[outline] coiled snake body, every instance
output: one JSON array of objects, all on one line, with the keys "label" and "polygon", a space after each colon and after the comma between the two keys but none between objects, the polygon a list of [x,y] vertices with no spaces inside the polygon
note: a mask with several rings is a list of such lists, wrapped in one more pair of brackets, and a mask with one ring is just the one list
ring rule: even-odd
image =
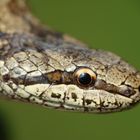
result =
[{"label": "coiled snake body", "polygon": [[99,50],[90,49],[86,47],[86,45],[66,35],[55,32],[43,26],[31,15],[23,1],[13,0],[2,0],[0,3],[0,71],[0,95],[8,97],[12,99],[16,99],[51,107],[60,108],[67,110],[75,110],[85,112],[108,112],[119,111],[130,107],[137,103],[140,99],[140,73],[118,56],[110,52]]}]

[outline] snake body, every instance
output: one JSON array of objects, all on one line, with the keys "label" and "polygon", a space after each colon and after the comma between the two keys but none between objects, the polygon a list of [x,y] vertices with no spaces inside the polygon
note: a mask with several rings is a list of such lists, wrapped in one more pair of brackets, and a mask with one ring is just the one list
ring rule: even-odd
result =
[{"label": "snake body", "polygon": [[[67,110],[74,110],[84,112],[111,112],[118,111],[129,108],[136,104],[140,99],[140,73],[133,67],[116,55],[110,52],[101,50],[90,49],[84,44],[64,34],[55,32],[39,23],[38,20],[31,15],[24,2],[19,0],[3,0],[0,4],[0,76],[0,95],[8,97],[11,99],[15,99],[32,103],[36,103],[44,106]],[[95,73],[96,77],[95,81],[89,86],[83,86],[76,82],[75,73],[80,69],[89,69]]]}]

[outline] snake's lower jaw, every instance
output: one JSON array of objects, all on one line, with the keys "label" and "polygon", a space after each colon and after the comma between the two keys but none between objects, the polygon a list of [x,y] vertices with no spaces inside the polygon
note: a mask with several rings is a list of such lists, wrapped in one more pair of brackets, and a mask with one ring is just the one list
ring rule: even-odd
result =
[{"label": "snake's lower jaw", "polygon": [[138,92],[130,98],[122,95],[112,93],[102,90],[85,90],[81,89],[74,85],[66,85],[68,86],[60,85],[54,85],[52,88],[50,87],[47,92],[42,95],[42,97],[45,101],[44,104],[45,106],[49,106],[61,109],[70,110],[74,110],[79,112],[100,113],[111,112],[122,111],[122,110],[130,108],[136,104],[140,98],[140,93]]}]

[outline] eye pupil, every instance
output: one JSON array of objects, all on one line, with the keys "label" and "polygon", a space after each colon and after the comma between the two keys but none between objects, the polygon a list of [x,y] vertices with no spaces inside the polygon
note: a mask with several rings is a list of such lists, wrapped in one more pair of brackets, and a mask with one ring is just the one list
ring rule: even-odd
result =
[{"label": "eye pupil", "polygon": [[80,74],[78,79],[80,84],[85,85],[89,85],[90,84],[92,80],[91,76],[87,73],[82,73]]}]

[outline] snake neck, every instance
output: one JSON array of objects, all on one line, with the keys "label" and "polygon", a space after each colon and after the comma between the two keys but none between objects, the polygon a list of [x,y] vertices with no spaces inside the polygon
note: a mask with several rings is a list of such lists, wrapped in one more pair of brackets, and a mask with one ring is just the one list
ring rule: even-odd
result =
[{"label": "snake neck", "polygon": [[67,42],[77,45],[75,46],[79,45],[84,47],[88,47],[84,43],[66,34],[63,34],[59,32],[55,31],[48,26],[45,25],[45,26],[41,24],[39,20],[31,14],[30,8],[27,3],[26,0],[1,0],[0,3],[0,32],[3,33],[8,33],[12,34],[15,33],[26,34],[30,34],[38,37],[44,41],[47,42],[49,42],[55,45],[58,44],[62,44],[66,42]]}]

